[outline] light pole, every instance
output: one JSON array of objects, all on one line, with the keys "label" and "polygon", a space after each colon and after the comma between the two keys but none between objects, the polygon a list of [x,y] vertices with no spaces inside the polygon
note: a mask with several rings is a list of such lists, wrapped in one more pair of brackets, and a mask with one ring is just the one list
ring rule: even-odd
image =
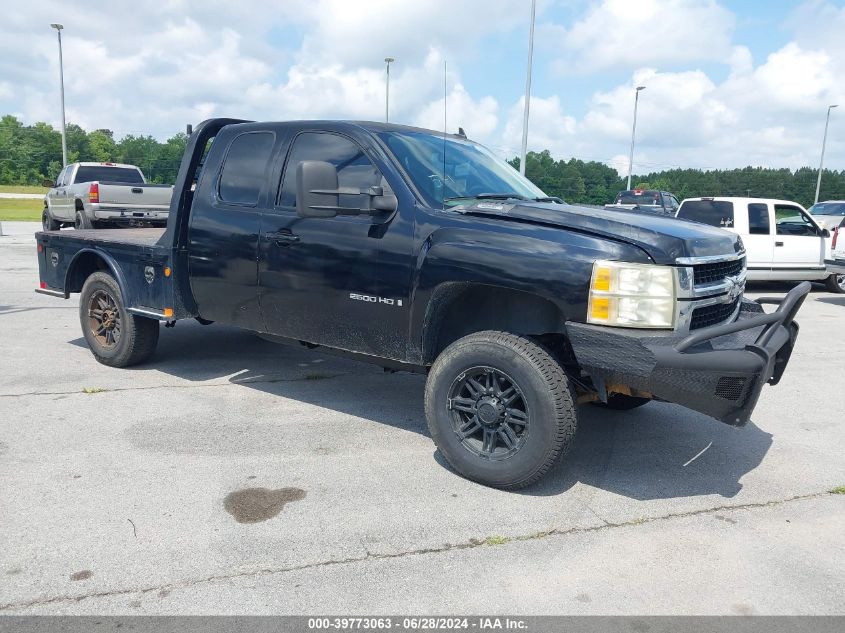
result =
[{"label": "light pole", "polygon": [[632,130],[631,146],[630,147],[627,181],[627,190],[631,189],[632,168],[635,140],[635,136],[637,116],[638,97],[640,91],[645,89],[645,86],[637,86],[635,92],[635,97],[634,112]]},{"label": "light pole", "polygon": [[818,202],[819,196],[825,150],[826,142],[831,109],[838,107],[838,104],[834,104],[828,106],[823,138],[820,162],[817,179],[817,184],[815,193],[814,204]]},{"label": "light pole", "polygon": [[526,167],[529,114],[533,52],[534,32],[536,8],[536,0],[532,0],[531,5],[531,12],[527,68],[524,109],[521,156],[520,163],[520,174],[524,176]]},{"label": "light pole", "polygon": [[390,72],[390,63],[395,62],[395,58],[391,57],[385,57],[386,69],[386,82],[385,105],[385,122],[389,122],[389,94]]},{"label": "light pole", "polygon": [[63,168],[67,166],[67,152],[66,135],[65,112],[64,83],[63,85],[63,63],[62,50],[61,31],[64,25],[57,23],[53,23],[49,26],[57,30],[58,40],[59,65],[60,75],[61,114],[62,157]]}]

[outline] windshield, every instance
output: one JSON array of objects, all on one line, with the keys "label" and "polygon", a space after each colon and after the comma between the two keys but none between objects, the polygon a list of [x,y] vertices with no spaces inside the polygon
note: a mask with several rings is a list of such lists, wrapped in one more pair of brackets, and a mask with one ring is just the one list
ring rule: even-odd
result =
[{"label": "windshield", "polygon": [[845,202],[837,202],[835,203],[818,203],[812,206],[808,211],[813,215],[838,216],[842,217],[845,216]]},{"label": "windshield", "polygon": [[105,182],[136,184],[145,184],[139,169],[109,166],[79,166],[74,182],[80,183],[96,181]]},{"label": "windshield", "polygon": [[[402,166],[418,190],[430,206],[453,205],[461,204],[465,199],[487,193],[507,193],[530,199],[546,197],[544,193],[504,161],[496,157],[484,147],[475,143],[423,132],[384,132],[379,135]],[[445,154],[445,179],[444,174],[444,150]]]},{"label": "windshield", "polygon": [[659,191],[638,190],[622,191],[617,196],[615,204],[626,204],[656,206],[662,206]]}]

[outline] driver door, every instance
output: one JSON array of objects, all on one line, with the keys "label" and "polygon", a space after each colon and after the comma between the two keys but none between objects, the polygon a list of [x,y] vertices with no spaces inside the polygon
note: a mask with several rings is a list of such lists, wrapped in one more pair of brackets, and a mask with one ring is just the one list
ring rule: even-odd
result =
[{"label": "driver door", "polygon": [[[303,131],[295,137],[284,168],[275,208],[262,214],[258,267],[261,312],[266,331],[279,336],[351,351],[397,358],[404,358],[406,341],[398,334],[405,331],[408,315],[408,280],[396,275],[397,270],[406,270],[407,258],[403,252],[411,239],[395,234],[400,221],[396,212],[388,215],[341,215],[325,218],[299,217],[296,210],[296,168],[301,161],[322,161],[331,163],[337,168],[339,186],[364,189],[375,186],[389,188],[381,172],[361,146],[347,136],[327,131]],[[339,207],[364,208],[368,203],[365,195],[343,194],[338,197]]]},{"label": "driver door", "polygon": [[795,205],[781,204],[774,204],[776,231],[772,269],[811,268],[818,268],[823,265],[824,255],[824,240],[821,235],[821,230],[803,209]]}]

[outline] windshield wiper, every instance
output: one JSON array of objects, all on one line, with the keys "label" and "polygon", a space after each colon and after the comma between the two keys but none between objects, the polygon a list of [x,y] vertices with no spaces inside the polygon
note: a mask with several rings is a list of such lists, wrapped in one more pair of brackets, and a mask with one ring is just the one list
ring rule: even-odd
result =
[{"label": "windshield wiper", "polygon": [[449,197],[445,198],[444,202],[475,199],[482,200],[506,200],[511,199],[523,201],[545,202],[549,202],[561,204],[566,204],[561,198],[552,196],[528,197],[512,192],[494,192],[490,193],[482,193],[475,195],[470,195]]},{"label": "windshield wiper", "polygon": [[448,197],[444,199],[444,202],[459,200],[469,200],[473,199],[484,200],[504,200],[513,199],[525,201],[533,200],[522,195],[510,192],[495,193],[482,193],[474,195],[468,195]]}]

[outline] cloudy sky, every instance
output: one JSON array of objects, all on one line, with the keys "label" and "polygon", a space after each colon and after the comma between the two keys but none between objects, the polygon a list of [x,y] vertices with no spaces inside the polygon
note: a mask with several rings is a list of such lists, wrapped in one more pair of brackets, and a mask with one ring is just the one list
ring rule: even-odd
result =
[{"label": "cloudy sky", "polygon": [[[396,57],[391,74],[391,121],[441,129],[443,124],[444,59],[447,63],[446,83],[449,130],[463,126],[469,135],[509,157],[520,147],[530,0],[203,0],[112,1],[6,0],[0,27],[0,113],[13,113],[26,122],[59,120],[57,45],[51,22],[63,22],[67,119],[89,129],[107,127],[118,133],[150,134],[163,139],[209,116],[230,116],[253,119],[338,118],[381,120],[384,110],[384,56]],[[798,167],[817,164],[827,105],[842,103],[832,114],[826,166],[845,170],[845,3],[819,0],[538,0],[529,149],[550,149],[555,156],[600,160],[621,168],[627,161],[635,85],[647,86],[640,99],[635,172],[675,167],[717,168],[750,165]]]}]

